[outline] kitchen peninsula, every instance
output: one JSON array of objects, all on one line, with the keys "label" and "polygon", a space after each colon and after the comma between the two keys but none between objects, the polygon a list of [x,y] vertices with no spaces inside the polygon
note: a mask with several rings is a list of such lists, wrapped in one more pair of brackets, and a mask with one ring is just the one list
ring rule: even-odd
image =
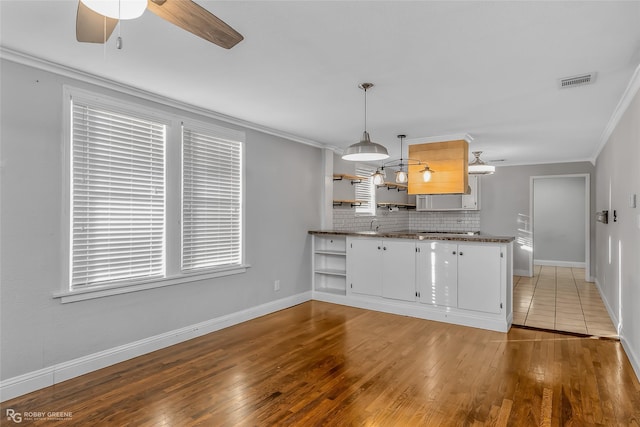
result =
[{"label": "kitchen peninsula", "polygon": [[469,233],[395,232],[361,231],[309,231],[313,241],[312,262],[313,298],[318,300],[420,318],[504,332],[509,330],[513,316],[513,237],[493,236]]}]

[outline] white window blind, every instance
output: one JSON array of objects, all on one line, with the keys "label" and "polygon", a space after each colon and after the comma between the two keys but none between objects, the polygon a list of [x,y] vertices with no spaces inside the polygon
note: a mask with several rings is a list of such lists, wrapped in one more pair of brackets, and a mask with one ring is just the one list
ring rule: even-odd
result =
[{"label": "white window blind", "polygon": [[369,177],[355,184],[355,199],[362,202],[361,206],[355,206],[355,211],[356,215],[369,216],[375,216],[376,212],[376,208],[375,185],[374,186],[372,175],[375,171],[375,169],[369,166],[361,165],[356,165],[356,176]]},{"label": "white window blind", "polygon": [[182,227],[182,271],[238,265],[242,264],[242,142],[233,140],[223,135],[218,135],[215,131],[195,129],[184,125],[183,130]]},{"label": "white window blind", "polygon": [[165,189],[165,125],[132,115],[74,100],[72,104],[72,134],[71,207],[72,211],[71,260],[71,289],[95,287],[119,282],[160,276],[164,275]]}]

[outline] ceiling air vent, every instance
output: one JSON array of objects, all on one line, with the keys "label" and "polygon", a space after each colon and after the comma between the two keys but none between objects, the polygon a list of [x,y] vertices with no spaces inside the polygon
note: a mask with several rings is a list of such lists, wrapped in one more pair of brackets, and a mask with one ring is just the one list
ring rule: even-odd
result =
[{"label": "ceiling air vent", "polygon": [[558,79],[559,88],[569,88],[591,84],[595,82],[596,75],[595,72],[584,74]]}]

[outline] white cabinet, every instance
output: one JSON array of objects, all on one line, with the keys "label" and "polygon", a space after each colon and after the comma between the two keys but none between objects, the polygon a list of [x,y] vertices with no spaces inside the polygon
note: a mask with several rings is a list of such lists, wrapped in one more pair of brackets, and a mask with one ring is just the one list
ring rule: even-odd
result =
[{"label": "white cabinet", "polygon": [[491,313],[500,313],[502,309],[501,294],[502,283],[501,278],[501,262],[504,256],[501,247],[485,245],[462,245],[458,246],[458,308]]},{"label": "white cabinet", "polygon": [[378,239],[360,238],[349,238],[347,249],[347,280],[350,292],[353,293],[378,296],[382,296],[382,277],[381,273],[382,257],[382,240]]},{"label": "white cabinet", "polygon": [[349,238],[347,249],[347,281],[350,293],[376,296],[411,301],[415,301],[415,258],[416,248],[415,243],[406,240],[363,238]]},{"label": "white cabinet", "polygon": [[468,184],[471,190],[469,194],[455,194],[433,195],[416,195],[416,211],[445,211],[468,210],[480,210],[480,181],[478,176],[470,175],[469,177]]},{"label": "white cabinet", "polygon": [[437,306],[454,307],[465,310],[470,310],[488,313],[501,313],[502,307],[501,299],[503,283],[502,276],[502,266],[504,249],[497,245],[469,244],[457,244],[448,242],[432,241],[419,243],[418,248],[417,277],[418,298],[420,302]]},{"label": "white cabinet", "polygon": [[438,306],[453,307],[457,307],[458,303],[458,244],[442,241],[431,241],[429,242],[423,242],[418,244],[416,278],[418,293],[418,298],[420,302]]},{"label": "white cabinet", "polygon": [[332,293],[342,295],[346,295],[346,237],[338,235],[334,236],[330,235],[312,235],[313,256],[312,260],[313,282],[313,288],[315,291]]}]

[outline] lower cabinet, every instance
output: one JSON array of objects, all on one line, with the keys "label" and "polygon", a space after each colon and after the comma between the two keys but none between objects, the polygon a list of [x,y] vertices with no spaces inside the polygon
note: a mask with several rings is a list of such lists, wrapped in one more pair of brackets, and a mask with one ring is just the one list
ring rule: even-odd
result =
[{"label": "lower cabinet", "polygon": [[497,314],[501,312],[502,271],[503,249],[497,245],[467,244],[456,244],[448,242],[431,241],[418,243],[417,262],[417,289],[419,301],[429,304]]},{"label": "lower cabinet", "polygon": [[360,238],[348,238],[347,243],[347,282],[348,292],[409,301],[415,301],[416,297],[415,278],[415,261],[416,247],[415,243],[407,240]]},{"label": "lower cabinet", "polygon": [[454,243],[435,241],[423,242],[418,244],[416,276],[418,299],[421,302],[439,306],[454,307],[458,307],[458,245]]},{"label": "lower cabinet", "polygon": [[504,251],[499,246],[479,245],[458,245],[458,308],[497,314],[501,312],[502,307],[501,296],[501,287],[503,286],[501,278],[501,263]]}]

